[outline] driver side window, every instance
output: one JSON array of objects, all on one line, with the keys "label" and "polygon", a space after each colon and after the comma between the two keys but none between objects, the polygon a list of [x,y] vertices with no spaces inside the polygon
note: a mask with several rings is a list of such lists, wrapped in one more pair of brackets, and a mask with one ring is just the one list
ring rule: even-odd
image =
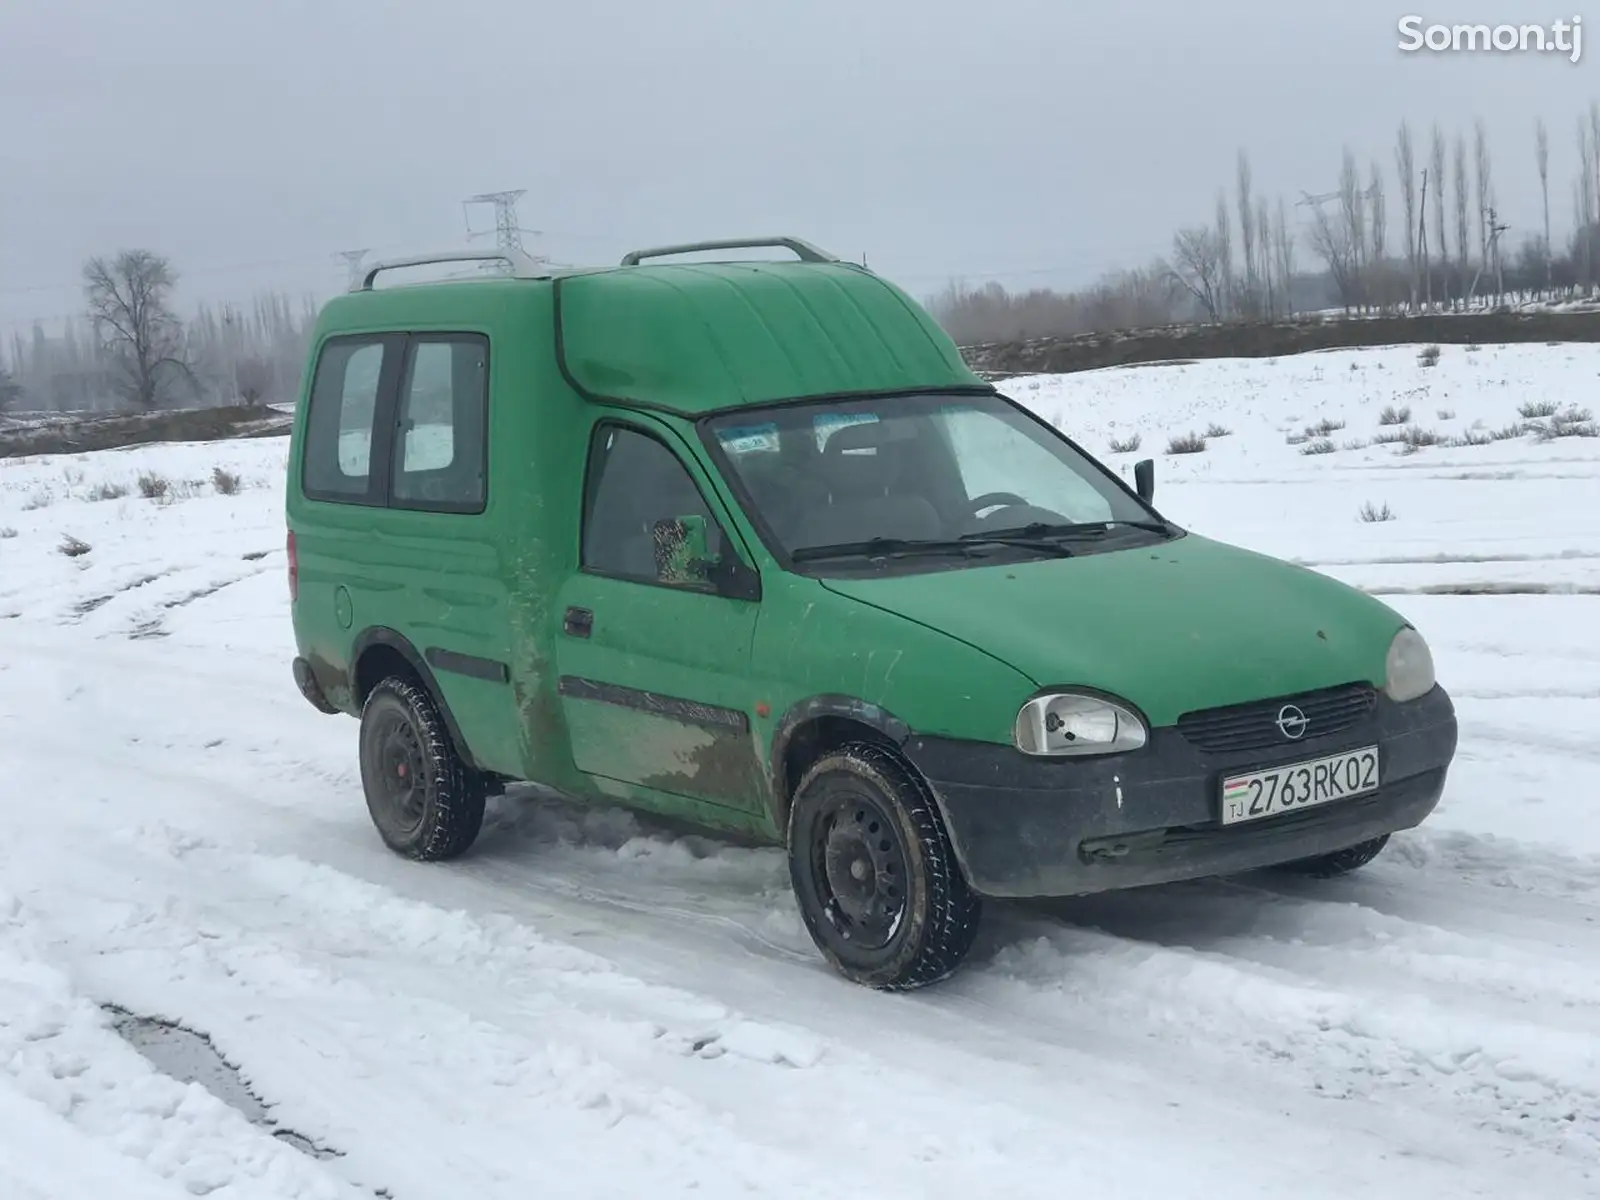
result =
[{"label": "driver side window", "polygon": [[676,587],[705,588],[704,578],[684,578],[681,567],[669,562],[664,549],[662,524],[697,518],[705,524],[707,548],[714,557],[726,553],[724,536],[691,476],[673,451],[655,437],[630,427],[603,424],[596,429],[589,463],[582,530],[581,565],[585,571],[623,579]]},{"label": "driver side window", "polygon": [[[1107,522],[1115,517],[1111,504],[1086,478],[1063,468],[1062,462],[1051,451],[1006,420],[996,420],[990,413],[952,409],[941,415],[969,497],[975,499],[990,493],[1008,493],[1035,508],[1047,510],[1070,522]],[[1016,503],[1010,498],[993,503]]]}]

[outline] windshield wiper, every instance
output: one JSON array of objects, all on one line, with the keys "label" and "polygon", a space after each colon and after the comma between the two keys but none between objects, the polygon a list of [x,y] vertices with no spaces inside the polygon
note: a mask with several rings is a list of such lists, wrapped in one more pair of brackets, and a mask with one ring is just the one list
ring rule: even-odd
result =
[{"label": "windshield wiper", "polygon": [[1099,537],[1105,536],[1115,527],[1130,527],[1166,535],[1174,533],[1173,527],[1166,522],[1142,520],[1108,520],[1104,521],[1068,523],[1045,523],[1037,522],[1017,528],[997,531],[993,534],[976,532],[962,536],[977,541],[986,541],[998,538],[1028,538],[1033,539]]},{"label": "windshield wiper", "polygon": [[1176,532],[1176,527],[1169,522],[1162,520],[1114,520],[1105,523],[1106,525],[1131,527],[1158,533],[1170,535]]},{"label": "windshield wiper", "polygon": [[791,553],[791,559],[798,562],[835,558],[891,556],[912,553],[971,553],[971,546],[967,543],[928,539],[912,539],[875,537],[861,541],[801,547]]},{"label": "windshield wiper", "polygon": [[1068,557],[1074,552],[1059,543],[1001,533],[993,535],[965,535],[957,539],[908,539],[877,537],[857,542],[803,547],[792,552],[791,559],[796,562],[855,557],[899,557],[921,554],[957,554],[970,555],[979,547],[992,544],[1021,548],[1058,557]]}]

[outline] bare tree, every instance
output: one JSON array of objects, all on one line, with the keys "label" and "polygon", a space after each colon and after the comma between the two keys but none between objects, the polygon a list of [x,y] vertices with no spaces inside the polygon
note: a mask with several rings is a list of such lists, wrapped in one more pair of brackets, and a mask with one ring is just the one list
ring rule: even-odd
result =
[{"label": "bare tree", "polygon": [[1257,199],[1256,216],[1256,254],[1260,279],[1261,297],[1264,315],[1270,318],[1277,315],[1277,308],[1273,274],[1273,265],[1271,249],[1271,223],[1266,198]]},{"label": "bare tree", "polygon": [[1485,123],[1481,117],[1474,121],[1474,161],[1476,184],[1477,227],[1479,236],[1480,264],[1487,266],[1490,255],[1489,239],[1491,235],[1489,213],[1491,207],[1492,175]]},{"label": "bare tree", "polygon": [[11,373],[4,367],[0,365],[0,415],[10,411],[20,400],[23,394],[23,389],[15,380]]},{"label": "bare tree", "polygon": [[1348,214],[1342,211],[1338,218],[1332,218],[1319,206],[1315,206],[1310,238],[1312,249],[1323,261],[1338,294],[1340,302],[1347,313],[1359,302],[1358,285],[1359,272],[1357,242],[1351,236]]},{"label": "bare tree", "polygon": [[1465,138],[1458,133],[1454,145],[1454,199],[1456,231],[1457,270],[1465,278],[1469,264],[1469,240],[1468,207],[1469,181]]},{"label": "bare tree", "polygon": [[275,384],[275,364],[268,358],[251,356],[236,360],[233,369],[235,390],[242,404],[253,407],[267,403]]},{"label": "bare tree", "polygon": [[1549,162],[1548,130],[1541,117],[1536,121],[1535,136],[1535,152],[1541,190],[1543,214],[1543,250],[1545,285],[1547,292],[1553,288],[1553,265],[1551,241],[1548,168]]},{"label": "bare tree", "polygon": [[1588,114],[1588,129],[1591,148],[1591,156],[1588,174],[1592,177],[1591,196],[1600,203],[1600,102],[1591,102]]},{"label": "bare tree", "polygon": [[1174,238],[1174,278],[1199,302],[1211,321],[1219,320],[1222,301],[1223,271],[1219,239],[1216,231],[1201,226],[1178,231]]},{"label": "bare tree", "polygon": [[1387,307],[1388,302],[1387,229],[1387,205],[1382,175],[1375,159],[1370,165],[1369,184],[1366,194],[1370,215],[1370,250],[1369,271],[1374,277],[1375,299],[1380,307]]},{"label": "bare tree", "polygon": [[177,279],[166,259],[146,250],[125,250],[111,259],[93,258],[83,268],[89,318],[102,347],[123,375],[119,390],[124,399],[145,410],[155,409],[169,396],[172,385],[180,379],[196,382],[187,352],[182,324],[171,309],[171,294]]},{"label": "bare tree", "polygon": [[1397,175],[1400,182],[1402,207],[1405,223],[1405,258],[1408,274],[1409,306],[1415,312],[1418,303],[1419,279],[1418,219],[1415,157],[1411,131],[1408,123],[1402,122],[1399,128],[1395,150]]},{"label": "bare tree", "polygon": [[1432,270],[1430,261],[1427,222],[1430,176],[1426,167],[1422,172],[1420,201],[1418,207],[1417,252],[1420,263],[1421,275],[1424,282],[1423,302],[1430,310],[1432,307]]},{"label": "bare tree", "polygon": [[[1447,304],[1449,296],[1448,286],[1449,256],[1445,216],[1446,140],[1441,126],[1436,122],[1432,125],[1430,153],[1430,176],[1434,200],[1433,215],[1436,241],[1440,252],[1440,269],[1442,274],[1444,290],[1441,300]],[[1426,242],[1423,250],[1426,257]]]},{"label": "bare tree", "polygon": [[1574,186],[1574,212],[1576,227],[1573,255],[1580,272],[1579,281],[1586,293],[1592,292],[1594,281],[1594,266],[1591,250],[1593,242],[1590,236],[1590,227],[1594,219],[1596,194],[1595,185],[1595,170],[1600,158],[1589,130],[1580,118],[1579,126],[1580,174]]},{"label": "bare tree", "polygon": [[1288,223],[1286,204],[1280,195],[1277,203],[1274,240],[1278,276],[1283,296],[1282,307],[1285,314],[1292,316],[1295,311],[1292,286],[1294,273],[1294,258],[1295,240]]},{"label": "bare tree", "polygon": [[1216,249],[1220,266],[1219,303],[1220,315],[1227,317],[1235,312],[1236,289],[1230,216],[1225,191],[1219,188],[1217,195],[1215,220],[1216,232]]},{"label": "bare tree", "polygon": [[1237,158],[1237,204],[1244,272],[1244,282],[1242,292],[1241,315],[1252,317],[1258,315],[1260,287],[1256,249],[1256,233],[1251,192],[1252,185],[1251,170],[1246,153],[1241,148]]},{"label": "bare tree", "polygon": [[[1336,277],[1335,282],[1340,288],[1342,302],[1347,305],[1364,303],[1363,287],[1367,250],[1367,215],[1364,195],[1359,183],[1359,176],[1353,154],[1347,146],[1343,152],[1338,195],[1344,232],[1337,245],[1340,255],[1348,259],[1348,280],[1346,285],[1340,285]],[[1323,249],[1319,250],[1333,273],[1335,265]],[[1325,248],[1332,249],[1334,244],[1323,239]]]}]

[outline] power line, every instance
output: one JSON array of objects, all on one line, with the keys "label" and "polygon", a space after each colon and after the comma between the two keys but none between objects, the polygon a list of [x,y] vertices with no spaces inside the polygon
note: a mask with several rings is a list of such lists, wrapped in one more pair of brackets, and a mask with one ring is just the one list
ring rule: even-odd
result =
[{"label": "power line", "polygon": [[1305,207],[1309,206],[1317,208],[1320,214],[1321,205],[1325,202],[1339,198],[1341,193],[1336,191],[1313,195],[1302,191],[1302,199],[1296,202],[1296,207]]}]

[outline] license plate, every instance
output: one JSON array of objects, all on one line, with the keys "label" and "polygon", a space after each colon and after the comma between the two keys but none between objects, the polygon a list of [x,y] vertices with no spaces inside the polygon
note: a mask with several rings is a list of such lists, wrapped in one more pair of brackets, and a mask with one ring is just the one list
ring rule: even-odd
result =
[{"label": "license plate", "polygon": [[1373,792],[1379,788],[1379,756],[1377,747],[1367,747],[1334,755],[1226,778],[1221,782],[1222,824],[1228,825],[1257,820]]}]

